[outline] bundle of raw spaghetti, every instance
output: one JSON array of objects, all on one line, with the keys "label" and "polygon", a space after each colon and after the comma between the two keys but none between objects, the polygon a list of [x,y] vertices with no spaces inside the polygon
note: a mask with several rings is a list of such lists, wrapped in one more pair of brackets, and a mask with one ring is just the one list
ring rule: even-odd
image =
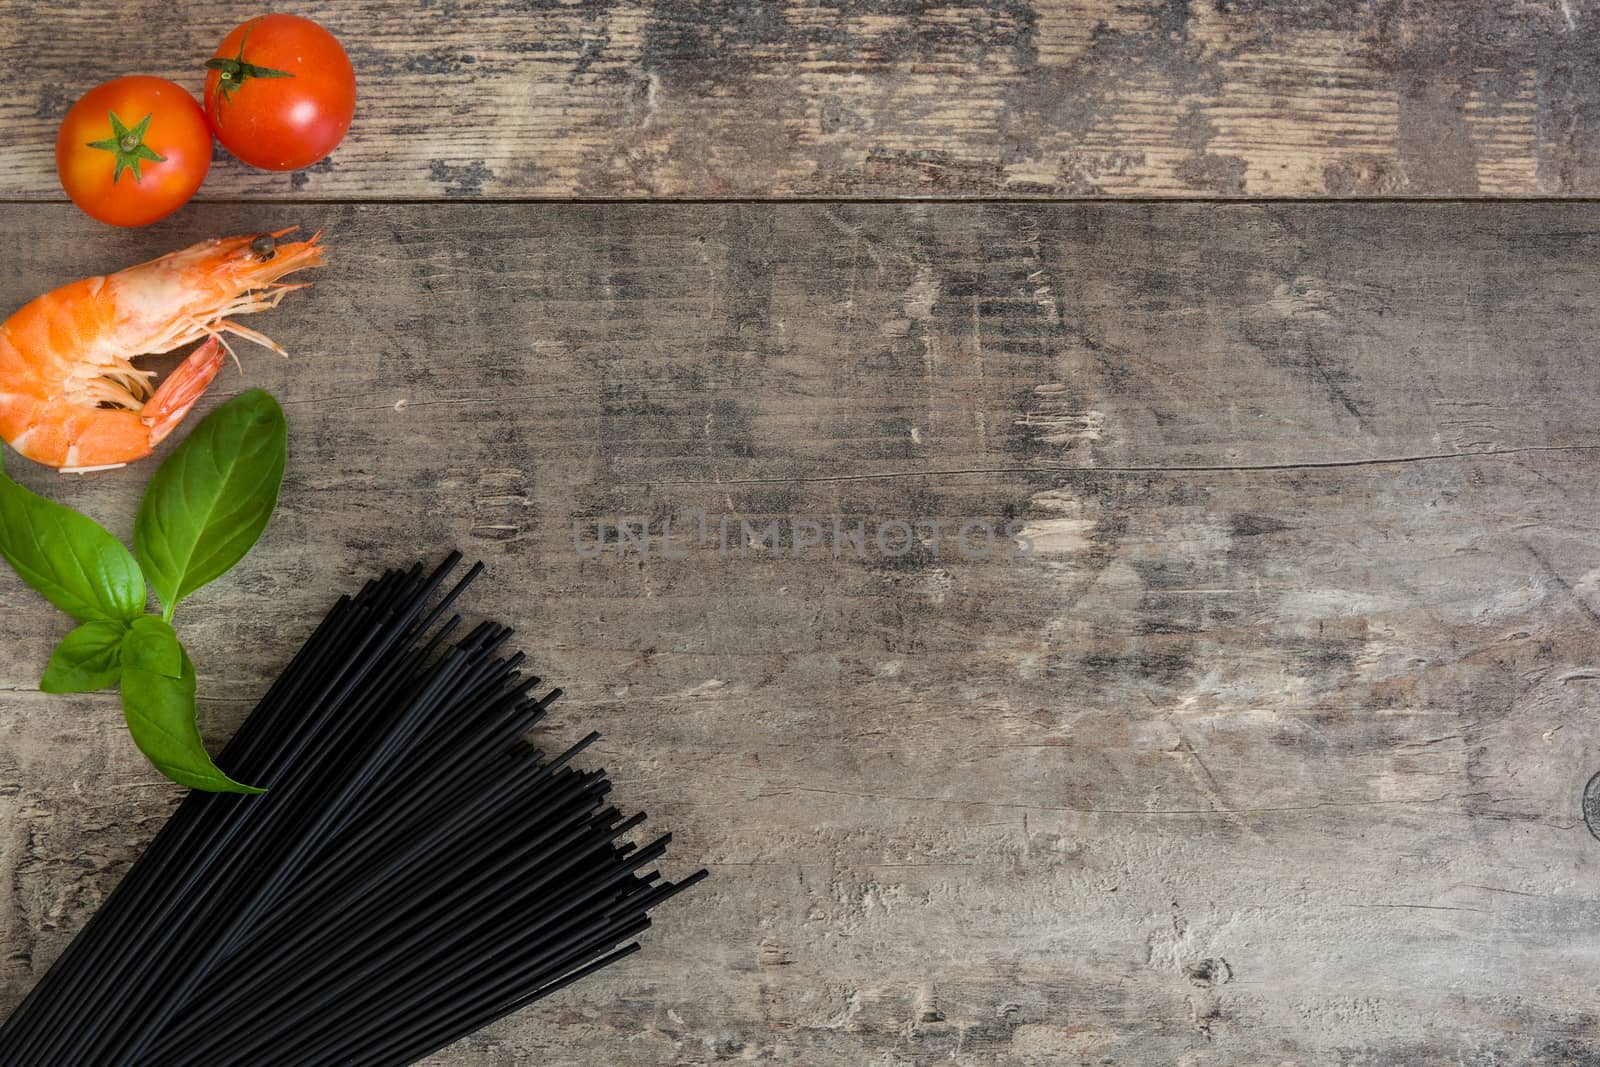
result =
[{"label": "bundle of raw spaghetti", "polygon": [[335,605],[217,760],[230,777],[269,788],[263,796],[192,793],[0,1033],[0,1062],[10,1067],[408,1064],[637,950],[650,908],[706,876],[704,870],[674,884],[645,869],[665,852],[668,836],[641,848],[618,840],[642,821],[605,805],[607,774],[568,766],[595,734],[552,759],[522,739],[560,693],[533,696],[540,679],[520,673],[522,654],[501,654],[511,630],[486,622],[450,643],[461,618],[443,618],[481,565],[439,597],[458,554],[435,571],[390,572]]}]

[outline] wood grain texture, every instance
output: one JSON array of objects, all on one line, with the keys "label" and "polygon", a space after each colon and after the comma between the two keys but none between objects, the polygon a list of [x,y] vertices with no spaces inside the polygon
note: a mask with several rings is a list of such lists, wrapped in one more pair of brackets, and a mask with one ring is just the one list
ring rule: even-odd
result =
[{"label": "wood grain texture", "polygon": [[[333,597],[379,567],[459,546],[486,559],[494,576],[470,607],[517,624],[534,663],[567,691],[554,734],[600,729],[619,795],[677,836],[669,872],[710,865],[714,880],[663,910],[642,955],[434,1058],[430,1064],[914,1064],[1585,1063],[1600,1057],[1591,987],[1600,959],[1599,847],[1580,823],[1579,791],[1599,764],[1600,392],[1592,371],[1600,320],[1600,214],[1591,206],[365,206],[303,210],[211,206],[145,234],[109,234],[61,206],[24,206],[1,217],[0,302],[208,234],[300,222],[325,228],[334,255],[315,287],[256,319],[293,357],[252,351],[216,392],[269,387],[289,411],[292,457],[281,508],[263,542],[236,572],[194,597],[178,620],[199,667],[205,735],[226,738]],[[92,912],[178,799],[138,758],[111,696],[45,697],[34,684],[66,622],[8,575],[0,582],[0,911],[0,1013],[10,1009]],[[683,559],[597,548],[591,531],[609,516],[687,527],[693,509],[741,520],[1020,522],[1033,553],[969,558],[923,541],[908,553],[683,546]],[[66,479],[14,460],[19,478],[126,533],[148,467]]]},{"label": "wood grain texture", "polygon": [[[1590,0],[1269,3],[1258,0],[973,0],[961,3],[849,0],[775,4],[736,0],[643,3],[602,0],[305,0],[294,8],[325,23],[346,42],[359,71],[363,101],[351,136],[331,160],[300,174],[263,174],[223,157],[202,192],[206,198],[494,198],[1154,196],[1169,197],[1562,196],[1600,193],[1600,9]],[[0,125],[6,132],[0,199],[59,198],[52,153],[58,119],[89,83],[117,74],[160,73],[198,92],[202,62],[246,11],[199,0],[134,0],[110,5],[7,0],[0,1]]]}]

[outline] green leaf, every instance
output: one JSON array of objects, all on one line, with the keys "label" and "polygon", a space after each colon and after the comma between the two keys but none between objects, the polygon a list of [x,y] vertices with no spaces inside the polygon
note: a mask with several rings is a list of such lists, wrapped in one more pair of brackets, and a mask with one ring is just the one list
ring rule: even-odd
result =
[{"label": "green leaf", "polygon": [[[196,678],[193,665],[170,626],[152,617],[152,621],[165,628],[163,638],[157,638],[153,627],[140,640],[152,644],[164,640],[170,643],[168,653],[175,653],[180,667],[177,678],[124,660],[121,686],[122,704],[127,725],[137,746],[163,775],[180,784],[210,792],[261,793],[265,790],[235,782],[215,766],[205,748],[196,721]],[[125,649],[132,648],[133,640],[125,642]],[[157,654],[156,661],[168,658]]]},{"label": "green leaf", "polygon": [[124,669],[129,668],[152,672],[169,678],[181,678],[183,671],[182,648],[171,625],[158,617],[147,615],[135,620],[127,626],[122,643],[119,662]]},{"label": "green leaf", "polygon": [[52,693],[72,693],[99,690],[115,684],[121,676],[123,641],[128,628],[120,621],[91,621],[76,628],[62,640],[53,653],[40,684],[41,691]]},{"label": "green leaf", "polygon": [[178,602],[227,571],[248,552],[265,528],[276,504],[286,462],[287,432],[285,417],[277,402],[264,391],[252,390],[228,402],[203,420],[177,450],[163,462],[147,487],[135,525],[135,550],[145,574],[161,601],[164,618],[170,619]]},{"label": "green leaf", "polygon": [[144,614],[147,586],[136,562],[126,548],[93,520],[29,491],[9,478],[0,464],[0,552],[25,582],[79,622],[130,620]]}]

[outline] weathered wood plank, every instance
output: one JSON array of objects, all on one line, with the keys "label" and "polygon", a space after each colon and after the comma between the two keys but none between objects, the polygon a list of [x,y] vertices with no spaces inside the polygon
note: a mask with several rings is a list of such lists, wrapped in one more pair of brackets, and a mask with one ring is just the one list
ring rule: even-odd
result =
[{"label": "weathered wood plank", "polygon": [[[294,456],[281,510],[258,551],[178,620],[200,668],[206,734],[224,738],[337,591],[382,565],[458,544],[487,558],[495,578],[471,606],[519,624],[532,659],[568,692],[556,734],[600,728],[620,794],[677,835],[673,867],[712,866],[715,880],[663,912],[643,955],[432,1060],[441,1064],[680,1064],[742,1059],[815,1065],[1213,1062],[1570,1063],[1600,1055],[1589,988],[1600,958],[1599,846],[1579,821],[1578,790],[1600,763],[1600,722],[1591,710],[1600,652],[1600,401],[1591,348],[1600,331],[1600,217],[1593,206],[457,206],[206,207],[146,234],[110,234],[57,205],[7,211],[0,305],[14,307],[37,288],[209,233],[297,222],[326,227],[335,257],[316,287],[256,321],[292,351],[290,361],[252,352],[219,388],[270,387],[289,409]],[[7,576],[0,583],[0,938],[0,1011],[15,1003],[90,913],[176,800],[134,753],[110,697],[42,697],[33,683],[64,623]],[[740,521],[1022,523],[1033,554],[971,557],[923,542],[907,554],[684,545],[685,558],[592,551],[596,523],[620,515],[689,527],[694,509]],[[126,532],[147,468],[70,480],[12,461],[22,479]]]},{"label": "weathered wood plank", "polygon": [[[1373,4],[1078,0],[973,0],[967,3],[533,2],[526,0],[310,0],[297,6],[345,39],[360,71],[363,104],[351,137],[329,164],[301,174],[264,174],[223,159],[203,190],[207,198],[703,197],[886,196],[1566,196],[1600,192],[1600,12],[1586,2]],[[0,3],[0,126],[7,130],[0,199],[59,198],[52,156],[57,121],[87,84],[118,73],[160,73],[198,91],[201,61],[245,11],[195,0],[141,0],[113,5],[10,0]]]}]

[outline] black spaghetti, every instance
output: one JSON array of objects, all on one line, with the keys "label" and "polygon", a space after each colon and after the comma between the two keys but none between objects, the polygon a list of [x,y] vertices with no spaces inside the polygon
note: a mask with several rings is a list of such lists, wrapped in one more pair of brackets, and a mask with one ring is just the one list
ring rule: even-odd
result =
[{"label": "black spaghetti", "polygon": [[9,1067],[263,1065],[400,1065],[420,1058],[637,950],[651,908],[705,877],[703,869],[675,884],[646,869],[664,854],[670,834],[641,847],[620,840],[644,820],[607,805],[608,775],[570,766],[594,734],[553,758],[523,740],[561,691],[534,696],[541,679],[522,673],[523,655],[503,652],[512,631],[487,621],[459,637],[460,616],[446,614],[483,565],[445,589],[460,557],[455,553],[433,573],[392,571],[336,603],[217,760],[232,777],[268,787],[260,797],[195,792],[188,796],[109,898],[0,1031],[0,1062]]}]

